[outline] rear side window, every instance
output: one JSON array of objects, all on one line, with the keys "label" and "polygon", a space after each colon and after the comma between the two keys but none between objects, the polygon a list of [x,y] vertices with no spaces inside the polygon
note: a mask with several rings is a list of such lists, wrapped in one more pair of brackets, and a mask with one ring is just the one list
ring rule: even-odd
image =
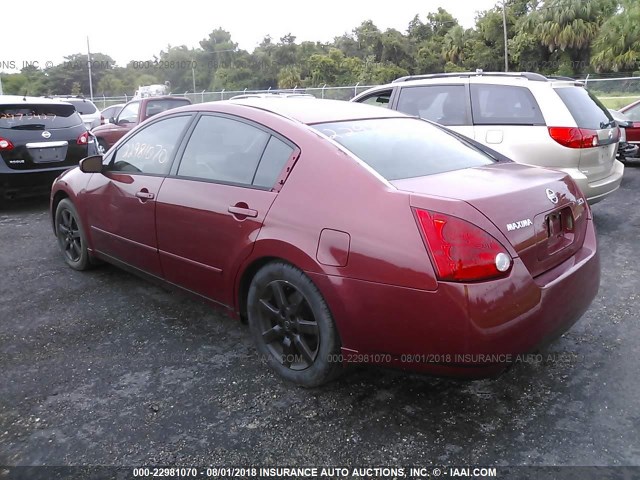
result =
[{"label": "rear side window", "polygon": [[401,89],[398,104],[398,110],[404,113],[430,120],[445,125],[464,125],[469,124],[466,113],[465,88],[463,85],[445,85],[441,86],[433,86],[405,87]]},{"label": "rear side window", "polygon": [[253,185],[271,189],[274,185],[284,166],[293,153],[294,149],[282,141],[272,136],[269,141],[261,159],[253,181]]},{"label": "rear side window", "polygon": [[591,129],[595,130],[609,128],[613,125],[613,120],[610,114],[597,98],[584,88],[580,87],[562,87],[554,89],[569,110],[579,128]]},{"label": "rear side window", "polygon": [[528,88],[515,86],[471,84],[471,93],[473,123],[477,125],[546,125],[543,116],[535,99]]},{"label": "rear side window", "polygon": [[319,124],[313,127],[342,145],[366,163],[388,181],[424,176],[460,169],[487,165],[495,163],[491,158],[443,129],[418,119],[402,118],[375,119]]},{"label": "rear side window", "polygon": [[251,185],[253,181],[261,157],[270,139],[270,134],[249,124],[228,118],[212,116],[203,116],[199,121],[189,140],[177,172],[179,176],[183,176],[224,183]]},{"label": "rear side window", "polygon": [[164,99],[160,100],[153,100],[148,102],[146,108],[146,116],[149,117],[165,111],[171,109],[182,106],[190,104],[189,100],[183,99]]},{"label": "rear side window", "polygon": [[74,106],[66,104],[15,104],[13,105],[0,105],[0,128],[34,130],[40,130],[71,127],[81,125],[82,121],[76,111]]}]

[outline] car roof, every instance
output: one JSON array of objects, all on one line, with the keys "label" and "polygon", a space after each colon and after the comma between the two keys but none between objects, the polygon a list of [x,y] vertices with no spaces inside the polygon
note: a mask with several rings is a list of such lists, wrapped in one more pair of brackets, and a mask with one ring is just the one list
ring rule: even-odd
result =
[{"label": "car roof", "polygon": [[381,107],[336,100],[300,98],[290,97],[277,101],[267,98],[251,98],[208,103],[212,110],[215,106],[223,103],[247,106],[259,109],[290,118],[305,124],[311,124],[352,120],[383,118],[408,117],[404,114],[396,111],[380,108]]},{"label": "car roof", "polygon": [[0,95],[0,104],[42,104],[68,104],[70,103],[60,99],[41,97],[29,96],[11,95]]}]

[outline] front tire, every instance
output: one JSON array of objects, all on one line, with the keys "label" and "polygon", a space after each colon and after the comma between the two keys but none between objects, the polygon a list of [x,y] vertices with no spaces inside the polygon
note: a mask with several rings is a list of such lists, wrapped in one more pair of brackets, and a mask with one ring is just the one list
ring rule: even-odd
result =
[{"label": "front tire", "polygon": [[58,239],[58,243],[66,263],[72,268],[80,271],[89,269],[92,265],[91,259],[87,247],[87,242],[85,232],[80,221],[80,218],[74,204],[66,198],[60,201],[56,209],[55,219],[56,233]]},{"label": "front tire", "polygon": [[340,343],[339,336],[328,307],[318,289],[304,273],[291,265],[281,262],[274,262],[266,265],[256,274],[251,283],[248,294],[248,323],[258,351],[266,360],[269,366],[285,379],[303,387],[315,387],[334,379],[342,370],[340,359]]}]

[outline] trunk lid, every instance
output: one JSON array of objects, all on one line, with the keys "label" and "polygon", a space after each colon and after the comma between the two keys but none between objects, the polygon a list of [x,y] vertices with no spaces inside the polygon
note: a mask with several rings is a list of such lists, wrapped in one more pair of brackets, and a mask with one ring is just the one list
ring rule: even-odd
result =
[{"label": "trunk lid", "polygon": [[398,180],[390,182],[399,190],[411,192],[411,206],[425,208],[424,196],[435,196],[461,200],[469,204],[482,213],[504,235],[533,276],[541,274],[566,260],[580,248],[584,240],[588,211],[585,199],[569,176],[562,172],[542,169],[514,163],[509,163],[467,169],[421,177]]}]

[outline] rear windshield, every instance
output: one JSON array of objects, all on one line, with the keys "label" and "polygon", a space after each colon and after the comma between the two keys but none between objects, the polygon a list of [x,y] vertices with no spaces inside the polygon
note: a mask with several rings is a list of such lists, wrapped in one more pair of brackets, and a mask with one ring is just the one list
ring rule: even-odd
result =
[{"label": "rear windshield", "polygon": [[601,129],[610,128],[614,125],[612,116],[598,99],[584,88],[580,87],[555,88],[555,90],[571,113],[579,128],[591,129],[596,130]]},{"label": "rear windshield", "polygon": [[67,98],[61,100],[70,103],[74,105],[79,114],[83,115],[95,113],[97,110],[94,104],[88,101],[80,99],[65,99]]},{"label": "rear windshield", "polygon": [[164,99],[160,100],[152,100],[147,103],[146,112],[146,116],[149,117],[168,110],[189,104],[191,102],[187,99]]},{"label": "rear windshield", "polygon": [[59,104],[16,104],[12,105],[0,105],[0,128],[41,130],[55,128],[63,128],[81,125],[82,121],[73,105]]},{"label": "rear windshield", "polygon": [[440,128],[418,119],[401,118],[376,119],[317,124],[315,128],[342,145],[366,163],[382,176],[389,181],[423,176],[495,163],[490,157]]}]

